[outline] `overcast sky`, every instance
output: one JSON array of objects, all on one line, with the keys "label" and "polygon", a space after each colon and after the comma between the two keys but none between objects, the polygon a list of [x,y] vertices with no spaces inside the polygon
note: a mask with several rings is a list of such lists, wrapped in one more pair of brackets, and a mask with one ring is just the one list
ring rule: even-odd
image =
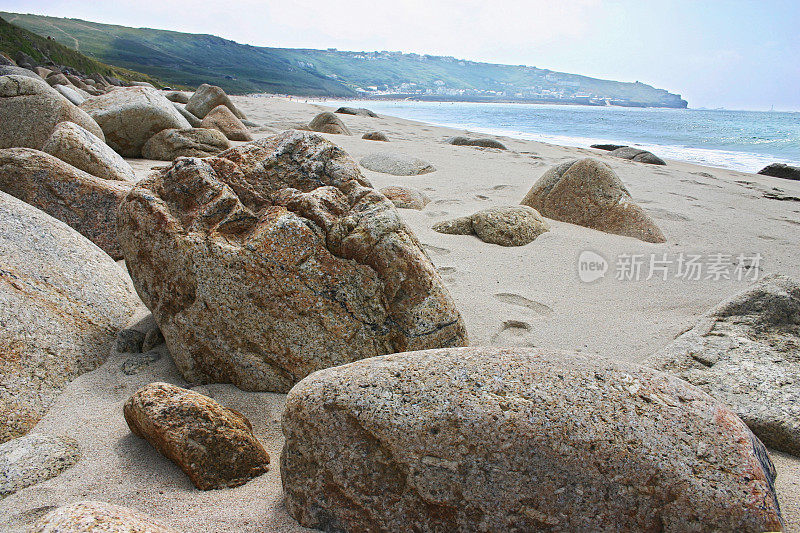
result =
[{"label": "overcast sky", "polygon": [[511,64],[519,64],[624,81],[640,81],[684,95],[692,107],[793,110],[800,111],[800,0],[731,1],[713,0],[616,0],[538,0],[516,1],[490,0],[292,0],[270,1],[240,0],[41,0],[0,0],[1,10],[69,17],[115,24],[213,34],[242,43],[265,46],[324,48],[335,47],[344,50],[397,50]]}]

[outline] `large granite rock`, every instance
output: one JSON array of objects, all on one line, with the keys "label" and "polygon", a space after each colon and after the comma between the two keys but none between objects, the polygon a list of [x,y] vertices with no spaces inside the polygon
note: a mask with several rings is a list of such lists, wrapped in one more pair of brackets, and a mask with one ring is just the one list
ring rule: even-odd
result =
[{"label": "large granite rock", "polygon": [[540,350],[469,348],[404,353],[374,358],[316,372],[296,385],[289,393],[283,417],[284,447],[281,458],[281,474],[288,512],[304,526],[327,531],[730,531],[752,532],[777,531],[783,526],[773,485],[775,470],[763,445],[728,407],[679,379],[640,366],[586,355]]},{"label": "large granite rock", "polygon": [[185,104],[181,104],[173,101],[173,105],[178,112],[186,119],[193,128],[199,128],[202,121],[187,110]]},{"label": "large granite rock", "polygon": [[207,128],[216,129],[223,133],[228,139],[239,141],[251,141],[254,139],[245,126],[225,105],[220,105],[211,110],[207,114],[202,120],[200,126],[202,128]]},{"label": "large granite rock", "polygon": [[22,201],[0,192],[0,322],[3,326],[0,330],[0,442],[25,434],[41,417],[63,387],[72,379],[99,366],[109,353],[117,331],[125,325],[137,304],[127,277],[109,256],[70,227]]},{"label": "large granite rock", "polygon": [[404,176],[418,175],[432,172],[436,170],[432,164],[419,158],[403,154],[392,152],[378,152],[367,155],[360,160],[361,165],[369,170],[393,175]]},{"label": "large granite rock", "polygon": [[768,165],[759,171],[758,174],[794,180],[800,180],[800,167],[779,163],[773,163]]},{"label": "large granite rock", "polygon": [[471,138],[463,136],[455,136],[449,138],[444,141],[448,144],[459,146],[468,146],[499,149],[503,150],[507,149],[505,145],[495,139],[489,138]]},{"label": "large granite rock", "polygon": [[380,192],[386,196],[395,206],[399,208],[421,210],[430,202],[430,198],[423,192],[417,189],[413,188],[398,186],[390,186],[380,189]]},{"label": "large granite rock", "polygon": [[42,150],[81,170],[105,180],[128,181],[134,181],[136,177],[132,167],[126,161],[99,138],[84,128],[72,122],[61,122],[55,129],[50,137],[43,146]]},{"label": "large granite rock", "polygon": [[625,186],[609,166],[595,159],[587,158],[567,162],[553,167],[544,173],[526,195],[521,204],[532,207],[546,217],[595,229],[609,233],[632,237],[648,242],[660,243],[665,241],[663,234],[646,212],[634,202]]},{"label": "large granite rock", "polygon": [[59,507],[46,515],[33,526],[30,533],[178,533],[178,531],[149,516],[128,508],[97,501],[82,501]]},{"label": "large granite rock", "polygon": [[152,383],[140,389],[125,403],[124,412],[125,420],[133,433],[149,442],[162,454],[177,464],[188,476],[198,489],[207,490],[239,486],[267,471],[270,459],[268,454],[253,434],[251,424],[242,414],[224,407],[212,399],[199,393],[166,383]]},{"label": "large granite rock", "polygon": [[627,146],[622,147],[610,151],[610,155],[624,159],[644,163],[658,165],[666,165],[666,163],[660,158],[648,151],[633,147]]},{"label": "large granite rock", "polygon": [[230,382],[245,390],[286,392],[297,381],[312,371],[370,356],[406,350],[466,344],[464,324],[436,270],[389,200],[371,188],[346,153],[321,137],[292,130],[203,159],[181,158],[165,171],[138,184],[120,205],[119,234],[127,264],[141,298],[153,313],[176,364],[189,382]]},{"label": "large granite rock", "polygon": [[334,113],[376,118],[378,118],[377,114],[366,108],[339,107]]},{"label": "large granite rock", "polygon": [[440,233],[459,235],[475,235],[483,241],[489,243],[504,246],[522,246],[531,242],[550,229],[548,224],[535,209],[522,205],[520,206],[508,206],[489,208],[477,212],[472,215],[437,223],[431,228]]},{"label": "large granite rock", "polygon": [[165,129],[187,129],[191,127],[187,120],[177,111],[170,101],[155,90],[144,87],[129,87],[115,90],[86,101],[80,107],[90,115],[99,125],[105,134],[107,144],[124,157],[141,157],[141,150],[145,142],[155,134]]},{"label": "large granite rock", "polygon": [[100,138],[104,139],[102,131],[95,121],[83,111],[71,103],[41,79],[21,76],[0,76],[0,148],[26,147],[40,150],[59,123],[67,121],[76,123]]},{"label": "large granite rock", "polygon": [[62,472],[75,464],[81,456],[78,444],[73,439],[42,434],[29,434],[8,441],[0,445],[0,499],[27,487],[57,476]]},{"label": "large granite rock", "polygon": [[246,119],[245,115],[237,109],[228,96],[220,87],[207,84],[201,84],[186,103],[186,109],[198,118],[202,119],[213,109],[220,105],[227,107],[238,119]]},{"label": "large granite rock", "polygon": [[178,157],[208,157],[230,148],[231,144],[222,132],[216,129],[195,128],[180,130],[174,129],[163,130],[152,137],[146,142],[142,150],[142,154],[144,158],[156,160],[172,161]]},{"label": "large granite rock", "polygon": [[774,275],[765,278],[735,297],[720,304],[705,314],[692,329],[684,333],[648,361],[652,366],[674,374],[697,386],[731,407],[763,442],[773,448],[800,456],[800,285],[785,276]]},{"label": "large granite rock", "polygon": [[308,125],[308,129],[312,131],[333,134],[352,135],[350,131],[344,123],[335,114],[328,112],[323,112],[315,116]]},{"label": "large granite rock", "polygon": [[129,182],[108,180],[96,177],[72,166],[65,162],[44,152],[27,148],[8,148],[0,151],[0,190],[21,200],[68,224],[116,259],[123,257],[116,236],[117,207],[133,185]]}]

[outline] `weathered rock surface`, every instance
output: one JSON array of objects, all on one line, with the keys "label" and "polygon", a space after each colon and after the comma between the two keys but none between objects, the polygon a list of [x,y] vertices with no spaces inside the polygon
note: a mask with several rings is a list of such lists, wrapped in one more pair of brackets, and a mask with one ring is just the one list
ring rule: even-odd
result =
[{"label": "weathered rock surface", "polygon": [[207,84],[201,84],[189,99],[186,105],[186,110],[202,120],[212,110],[220,105],[227,107],[238,119],[245,119],[246,117],[242,112],[237,109],[228,96],[220,87]]},{"label": "weathered rock surface", "polygon": [[398,208],[422,210],[430,201],[430,198],[421,191],[417,189],[413,188],[398,186],[388,186],[379,190],[385,196]]},{"label": "weathered rock surface", "polygon": [[626,145],[608,144],[594,144],[589,147],[593,148],[608,151],[612,151],[617,149],[626,147]]},{"label": "weathered rock surface", "polygon": [[322,370],[306,378],[289,392],[283,417],[284,448],[281,458],[281,474],[288,512],[304,526],[331,531],[778,531],[783,526],[773,484],[775,470],[763,445],[728,407],[681,380],[644,367],[591,356],[552,351],[490,348],[466,348],[395,354]]},{"label": "weathered rock surface", "polygon": [[117,207],[133,185],[129,182],[108,180],[94,176],[72,166],[44,152],[27,148],[8,148],[0,151],[0,190],[21,200],[68,224],[117,260],[122,257],[116,234]]},{"label": "weathered rock surface", "polygon": [[125,403],[124,412],[125,420],[133,433],[151,443],[160,453],[174,462],[185,472],[198,489],[207,490],[238,486],[268,471],[269,455],[253,434],[251,424],[242,414],[226,408],[207,396],[166,383],[153,383],[140,389]]},{"label": "weathered rock surface", "polygon": [[208,157],[230,148],[231,144],[222,132],[218,129],[192,128],[183,130],[173,129],[163,130],[152,137],[146,142],[142,150],[143,158],[156,160],[172,161],[178,157]]},{"label": "weathered rock surface", "polygon": [[644,163],[658,165],[666,165],[666,163],[660,158],[648,151],[633,147],[626,146],[624,147],[620,147],[611,151],[610,155],[624,159]]},{"label": "weathered rock surface", "polygon": [[178,533],[178,531],[149,516],[128,508],[97,501],[84,501],[62,506],[52,511],[36,523],[30,531],[33,533]]},{"label": "weathered rock surface", "polygon": [[39,78],[16,76],[1,76],[0,81],[0,148],[26,147],[40,150],[58,124],[65,121],[73,122],[83,127],[101,139],[104,139],[103,133],[97,123],[83,111],[71,103]]},{"label": "weathered rock surface", "polygon": [[202,121],[191,113],[187,111],[184,104],[173,102],[173,105],[178,112],[186,119],[193,128],[199,128]]},{"label": "weathered rock surface", "polygon": [[456,136],[448,138],[445,142],[448,144],[459,146],[470,146],[488,148],[494,148],[503,150],[507,149],[505,145],[495,139],[489,138],[470,138],[463,136]]},{"label": "weathered rock surface", "polygon": [[58,84],[52,87],[74,105],[79,105],[87,99],[79,93],[77,91],[75,88],[65,85]]},{"label": "weathered rock surface", "polygon": [[485,242],[505,246],[522,246],[531,242],[543,233],[549,231],[549,225],[534,208],[523,206],[509,206],[489,208],[477,212],[472,215],[442,222],[435,224],[432,229],[440,233],[460,235],[475,235]]},{"label": "weathered rock surface", "polygon": [[800,456],[800,285],[785,276],[774,275],[765,278],[750,288],[706,313],[693,328],[680,336],[648,361],[654,367],[673,373],[704,390],[733,409],[760,439],[770,447]]},{"label": "weathered rock surface", "polygon": [[251,141],[254,139],[245,126],[225,105],[220,105],[208,112],[201,122],[200,127],[216,129],[223,133],[229,140],[244,141]]},{"label": "weathered rock surface", "polygon": [[369,132],[362,135],[362,139],[369,140],[377,141],[388,142],[389,140],[386,135],[382,132],[378,131],[372,131],[374,132]]},{"label": "weathered rock surface", "polygon": [[7,441],[0,445],[0,498],[7,496],[27,487],[57,476],[62,472],[75,464],[81,456],[78,444],[73,439],[42,434],[30,434]]},{"label": "weathered rock surface", "polygon": [[50,137],[43,146],[42,151],[48,153],[77,168],[95,176],[106,180],[127,181],[134,181],[136,177],[134,171],[127,162],[99,138],[84,128],[72,122],[63,122],[58,124]]},{"label": "weathered rock surface", "polygon": [[666,242],[663,234],[646,212],[634,202],[625,186],[609,166],[595,159],[588,158],[566,162],[553,167],[546,171],[525,196],[520,204],[530,206],[546,217],[587,227],[614,234],[632,237],[648,242]]},{"label": "weathered rock surface", "polygon": [[403,154],[391,152],[378,152],[366,156],[361,159],[360,163],[363,167],[373,171],[402,176],[418,175],[432,172],[436,170],[430,163],[421,159]]},{"label": "weathered rock surface", "polygon": [[25,68],[13,65],[0,65],[0,76],[14,75],[19,76],[27,77],[35,79],[39,81],[44,81],[34,72]]},{"label": "weathered rock surface", "polygon": [[772,163],[759,171],[758,174],[794,180],[800,180],[800,167],[793,166],[781,163]]},{"label": "weathered rock surface", "polygon": [[187,129],[191,127],[187,120],[177,111],[170,101],[155,90],[144,87],[129,87],[115,90],[86,101],[80,107],[90,115],[99,125],[105,134],[107,144],[124,157],[140,157],[143,145],[152,136],[165,129]]},{"label": "weathered rock surface", "polygon": [[50,73],[45,80],[52,88],[56,85],[63,85],[70,86],[72,85],[69,79],[61,72],[56,71]]},{"label": "weathered rock surface", "polygon": [[360,116],[378,118],[377,114],[368,109],[364,108],[340,107],[334,113]]},{"label": "weathered rock surface", "polygon": [[0,330],[0,442],[25,434],[40,418],[63,386],[78,375],[94,369],[106,359],[117,331],[125,325],[137,303],[125,274],[108,255],[68,226],[26,203],[0,192],[0,322],[3,326]]},{"label": "weathered rock surface", "polygon": [[344,123],[334,113],[327,112],[317,114],[308,125],[308,129],[311,131],[332,134],[352,135],[350,131]]},{"label": "weathered rock surface", "polygon": [[169,100],[173,102],[184,104],[188,104],[190,99],[191,95],[185,92],[181,91],[170,91],[165,93],[165,97]]},{"label": "weathered rock surface", "polygon": [[436,270],[391,203],[371,187],[345,152],[317,135],[292,130],[203,159],[179,159],[166,171],[139,183],[120,206],[119,233],[127,264],[141,298],[153,313],[176,364],[189,382],[230,382],[243,389],[284,392],[309,372],[366,357],[399,351],[466,344],[464,324]]}]

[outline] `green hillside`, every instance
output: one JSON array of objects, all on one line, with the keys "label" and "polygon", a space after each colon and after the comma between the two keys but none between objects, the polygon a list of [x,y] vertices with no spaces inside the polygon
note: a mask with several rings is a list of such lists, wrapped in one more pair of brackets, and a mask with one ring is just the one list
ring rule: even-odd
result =
[{"label": "green hillside", "polygon": [[0,13],[10,21],[38,34],[52,38],[98,60],[149,74],[171,84],[194,85],[209,83],[221,86],[229,93],[266,92],[313,96],[364,97],[410,96],[429,99],[514,100],[671,107],[687,107],[679,95],[641,83],[617,82],[529,67],[474,62],[447,57],[387,52],[363,52],[255,47],[208,35],[102,24],[74,19],[7,13]]},{"label": "green hillside", "polygon": [[81,72],[88,74],[96,73],[131,81],[146,81],[158,86],[158,81],[151,76],[123,68],[110,66],[88,57],[52,39],[45,38],[30,31],[10,23],[0,16],[0,50],[13,59],[19,51],[26,53],[38,62],[44,63],[48,58],[57,64],[71,67]]}]

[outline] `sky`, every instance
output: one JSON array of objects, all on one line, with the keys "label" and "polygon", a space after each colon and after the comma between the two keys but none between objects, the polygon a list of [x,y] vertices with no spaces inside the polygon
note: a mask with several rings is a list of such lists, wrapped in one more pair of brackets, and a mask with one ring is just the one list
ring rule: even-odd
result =
[{"label": "sky", "polygon": [[692,107],[764,110],[800,111],[800,0],[743,1],[739,0],[524,0],[293,0],[289,1],[221,0],[0,0],[0,10],[76,18],[121,25],[213,34],[242,43],[260,46],[327,48],[362,51],[389,50],[451,56],[471,60],[524,65],[621,81],[639,81],[682,94]]}]

